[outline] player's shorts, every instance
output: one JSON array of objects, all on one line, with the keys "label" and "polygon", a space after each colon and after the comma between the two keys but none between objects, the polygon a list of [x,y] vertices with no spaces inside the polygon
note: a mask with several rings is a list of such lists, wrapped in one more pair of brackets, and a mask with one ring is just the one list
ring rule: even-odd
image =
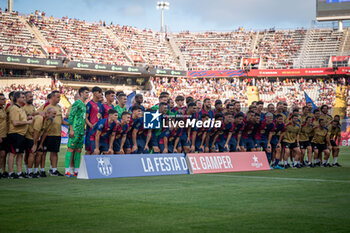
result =
[{"label": "player's shorts", "polygon": [[310,141],[302,141],[304,142],[300,142],[300,148],[303,149],[307,149],[307,147],[311,146],[311,145]]},{"label": "player's shorts", "polygon": [[[107,152],[109,149],[109,144],[105,142],[100,142],[99,145],[99,149],[100,153],[105,152]],[[96,149],[96,145],[95,141],[91,141],[90,144],[91,151],[89,152],[94,153],[92,152]]]},{"label": "player's shorts", "polygon": [[188,137],[187,133],[183,133],[180,137],[180,141],[182,146],[184,147],[188,146],[189,147],[191,146],[189,140],[188,142]]},{"label": "player's shorts", "polygon": [[255,143],[253,138],[249,138],[245,139],[246,138],[241,138],[242,143],[243,147],[247,150],[252,150],[250,149],[255,148],[254,145],[255,147]]},{"label": "player's shorts", "polygon": [[85,140],[85,150],[87,151],[91,151],[91,144],[90,146],[91,142],[90,140],[90,136],[89,132],[86,131]]},{"label": "player's shorts", "polygon": [[230,145],[229,146],[230,152],[235,152],[237,147],[237,139],[232,136],[230,141]]},{"label": "player's shorts", "polygon": [[113,149],[114,153],[115,153],[119,152],[121,148],[120,149],[121,143],[121,141],[122,137],[118,137],[120,138],[116,138],[113,143]]},{"label": "player's shorts", "polygon": [[317,149],[320,153],[321,152],[325,150],[328,149],[327,145],[326,144],[322,144],[312,143],[312,144],[313,149]]},{"label": "player's shorts", "polygon": [[61,136],[47,136],[44,143],[45,147],[46,147],[46,151],[50,152],[54,152],[58,153],[60,149],[61,141]]},{"label": "player's shorts", "polygon": [[31,139],[25,138],[25,152],[29,154],[30,153],[32,153],[31,147],[32,148],[34,144],[34,141]]},{"label": "player's shorts", "polygon": [[152,131],[151,139],[150,142],[152,147],[159,147],[159,140],[157,136],[156,135],[155,131]]},{"label": "player's shorts", "polygon": [[82,149],[84,144],[84,135],[82,134],[77,134],[79,135],[74,135],[74,137],[73,138],[69,138],[68,141],[68,148],[77,149]]},{"label": "player's shorts", "polygon": [[124,145],[124,149],[131,149],[132,147],[131,139],[132,141],[132,139],[127,136],[129,135],[127,135]]},{"label": "player's shorts", "polygon": [[262,150],[266,150],[267,149],[268,141],[267,139],[262,139],[258,140],[260,139],[255,139],[255,148],[260,148],[260,147],[264,149]]},{"label": "player's shorts", "polygon": [[279,137],[275,136],[272,136],[271,141],[272,142],[270,142],[273,149],[275,149],[276,148],[278,143]]},{"label": "player's shorts", "polygon": [[[168,142],[168,153],[173,153],[174,149],[174,144],[172,142]],[[159,143],[159,146],[158,144],[160,151],[160,153],[163,153],[165,147],[164,144]],[[178,143],[178,149],[181,150],[181,145],[180,147]]]},{"label": "player's shorts", "polygon": [[12,154],[17,154],[24,153],[25,145],[25,136],[15,133],[11,133],[13,134],[8,134],[7,139],[7,141],[9,145],[9,152],[14,153]]},{"label": "player's shorts", "polygon": [[338,146],[334,140],[330,140],[331,146],[333,147],[337,147]]},{"label": "player's shorts", "polygon": [[[202,138],[201,137],[197,137],[195,143],[195,151],[200,152],[198,153],[202,153],[204,152],[203,149],[200,148],[202,142]],[[203,148],[205,148],[206,144],[205,146],[205,141],[203,144]]]},{"label": "player's shorts", "polygon": [[222,140],[218,141],[215,143],[220,153],[221,152],[228,152],[227,148],[225,148],[225,146],[226,140]]},{"label": "player's shorts", "polygon": [[7,138],[2,138],[2,142],[0,144],[0,151],[8,151],[8,147]]},{"label": "player's shorts", "polygon": [[288,149],[293,149],[298,147],[298,146],[296,142],[294,143],[283,142],[283,148]]},{"label": "player's shorts", "polygon": [[142,135],[139,135],[136,140],[137,146],[138,147],[137,151],[134,151],[133,154],[148,154],[149,152],[150,151],[145,149],[146,143],[146,136]]}]

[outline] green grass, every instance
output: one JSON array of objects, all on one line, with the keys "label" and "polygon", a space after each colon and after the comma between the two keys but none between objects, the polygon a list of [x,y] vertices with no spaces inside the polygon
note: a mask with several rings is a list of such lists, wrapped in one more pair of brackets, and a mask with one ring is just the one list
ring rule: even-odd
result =
[{"label": "green grass", "polygon": [[[350,232],[350,148],[342,147],[339,162],[344,166],[340,168],[295,169],[217,174],[125,178],[94,180],[78,180],[74,178],[52,177],[37,179],[14,180],[0,179],[0,232],[138,232],[328,232]],[[65,146],[60,154],[59,166],[63,172]]]}]

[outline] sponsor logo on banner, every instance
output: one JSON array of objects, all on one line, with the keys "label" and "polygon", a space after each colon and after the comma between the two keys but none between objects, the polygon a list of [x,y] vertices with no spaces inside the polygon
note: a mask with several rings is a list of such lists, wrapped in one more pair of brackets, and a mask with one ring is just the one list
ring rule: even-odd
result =
[{"label": "sponsor logo on banner", "polygon": [[113,170],[112,163],[111,165],[110,158],[108,157],[97,157],[96,159],[98,163],[98,169],[101,175],[102,174],[104,176],[110,176],[112,174]]},{"label": "sponsor logo on banner", "polygon": [[105,155],[101,156],[91,155],[84,155],[80,166],[79,179],[115,178],[120,177],[152,176],[165,175],[170,175],[189,174],[189,168],[184,154],[141,154],[133,155]]},{"label": "sponsor logo on banner", "polygon": [[241,171],[267,170],[270,170],[270,166],[269,166],[265,152],[234,152],[232,153],[209,153],[187,154],[190,168],[193,174],[208,173],[236,172]]},{"label": "sponsor logo on banner", "polygon": [[254,162],[250,164],[252,165],[251,166],[258,168],[262,167],[263,165],[264,164],[260,163],[258,157],[257,158],[255,154],[253,157]]}]

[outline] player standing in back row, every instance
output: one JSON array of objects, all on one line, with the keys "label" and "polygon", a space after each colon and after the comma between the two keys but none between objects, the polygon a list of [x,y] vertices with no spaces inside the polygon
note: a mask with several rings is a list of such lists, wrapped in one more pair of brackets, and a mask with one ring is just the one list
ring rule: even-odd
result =
[{"label": "player standing in back row", "polygon": [[[88,98],[89,94],[89,87],[81,87],[78,92],[80,97],[72,106],[71,112],[70,112],[68,121],[69,123],[69,137],[68,146],[65,159],[65,177],[72,177],[74,172],[74,176],[77,176],[80,163],[80,159],[81,151],[83,147],[84,139],[85,122],[86,110],[85,102]],[[71,158],[74,151],[74,169],[69,167]]]}]

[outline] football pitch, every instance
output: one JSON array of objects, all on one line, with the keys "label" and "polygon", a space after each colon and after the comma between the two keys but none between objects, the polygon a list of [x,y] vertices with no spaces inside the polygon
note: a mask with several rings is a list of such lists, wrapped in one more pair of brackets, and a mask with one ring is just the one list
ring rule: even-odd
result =
[{"label": "football pitch", "polygon": [[[338,168],[311,168],[216,174],[121,178],[94,180],[78,180],[74,178],[58,177],[12,180],[0,179],[0,232],[138,232],[319,232],[350,232],[350,147],[342,147],[339,162],[344,167]],[[59,158],[59,171],[64,172],[64,155],[67,147],[62,146]]]}]

